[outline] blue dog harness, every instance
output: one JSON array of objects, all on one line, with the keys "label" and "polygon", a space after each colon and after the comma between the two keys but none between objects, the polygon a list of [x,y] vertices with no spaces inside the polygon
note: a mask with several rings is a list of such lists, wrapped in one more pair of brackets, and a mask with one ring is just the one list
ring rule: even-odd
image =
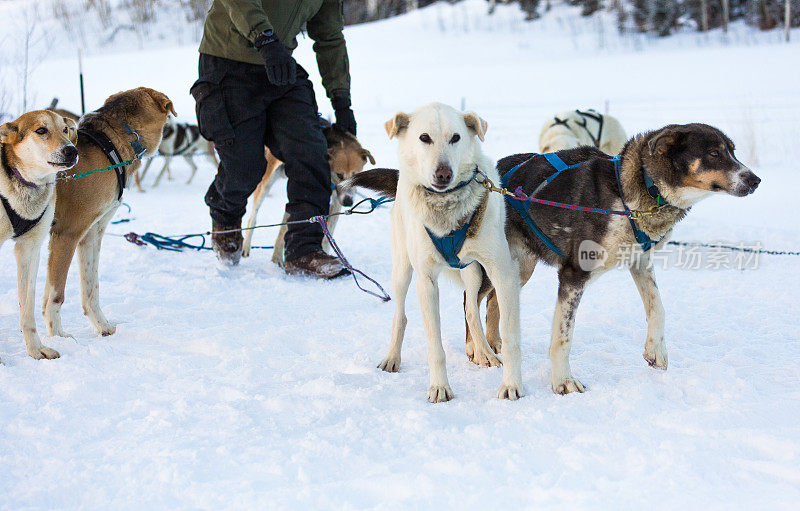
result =
[{"label": "blue dog harness", "polygon": [[[547,248],[560,257],[564,257],[563,252],[538,227],[533,220],[525,201],[508,194],[503,194],[510,206],[518,213],[528,226]],[[643,231],[639,227],[625,202],[620,179],[621,169],[621,156],[616,156],[609,159],[614,165],[614,170],[620,196],[627,216],[629,220],[636,240],[645,252],[661,241],[663,237],[656,241],[652,239]],[[556,171],[537,186],[530,196],[534,195],[558,177],[563,171],[574,169],[587,162],[582,162],[568,165],[555,153],[541,154]],[[650,196],[655,200],[658,207],[668,206],[668,203],[646,171],[642,168],[645,186]],[[501,186],[506,189],[509,181],[513,175],[519,168],[533,159],[534,156],[516,165],[501,177]]]}]

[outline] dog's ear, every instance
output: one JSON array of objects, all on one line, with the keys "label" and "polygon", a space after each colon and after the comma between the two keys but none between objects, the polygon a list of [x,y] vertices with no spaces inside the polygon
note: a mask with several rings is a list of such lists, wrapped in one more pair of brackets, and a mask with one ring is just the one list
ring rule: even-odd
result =
[{"label": "dog's ear", "polygon": [[398,136],[402,130],[406,129],[409,125],[410,119],[409,115],[403,112],[397,112],[393,118],[385,123],[385,129],[390,139]]},{"label": "dog's ear", "polygon": [[69,131],[68,135],[70,140],[72,144],[77,144],[77,123],[73,119],[66,117],[62,117]]},{"label": "dog's ear", "polygon": [[484,141],[486,132],[488,128],[488,123],[483,119],[473,112],[468,112],[463,115],[463,119],[468,129],[470,129],[473,133],[477,135],[480,141]]},{"label": "dog's ear", "polygon": [[369,161],[374,166],[376,162],[374,158],[368,150],[362,148],[361,152],[361,156],[363,157],[365,161]]},{"label": "dog's ear", "polygon": [[0,143],[5,143],[9,142],[12,135],[17,135],[19,131],[18,126],[13,122],[7,122],[7,123],[0,125]]},{"label": "dog's ear", "polygon": [[685,132],[680,126],[674,125],[670,125],[660,130],[648,141],[648,145],[651,155],[656,156],[662,156],[668,154],[671,149],[680,142],[681,138]]},{"label": "dog's ear", "polygon": [[152,97],[163,113],[170,113],[177,118],[177,114],[174,109],[173,103],[166,94],[160,92],[152,89],[146,89],[148,94]]}]

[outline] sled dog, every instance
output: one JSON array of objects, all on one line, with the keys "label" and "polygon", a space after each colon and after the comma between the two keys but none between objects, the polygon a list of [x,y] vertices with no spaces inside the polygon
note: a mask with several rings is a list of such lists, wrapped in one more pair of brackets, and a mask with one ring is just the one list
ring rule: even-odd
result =
[{"label": "sled dog", "polygon": [[20,325],[26,345],[27,353],[35,359],[52,359],[60,357],[56,350],[42,345],[36,327],[34,316],[35,285],[38,269],[40,248],[53,220],[55,205],[55,184],[57,173],[75,165],[78,160],[78,151],[75,146],[76,132],[74,121],[53,112],[41,110],[26,113],[17,119],[0,126],[0,219],[0,246],[8,239],[14,239],[17,266]]},{"label": "sled dog", "polygon": [[620,122],[612,116],[600,114],[594,110],[584,110],[562,111],[546,121],[542,127],[539,139],[539,149],[541,153],[546,153],[575,148],[584,145],[593,146],[610,155],[618,155],[628,138]]},{"label": "sled dog", "polygon": [[[334,186],[331,196],[329,212],[333,214],[340,212],[343,206],[348,208],[354,204],[351,192],[334,188],[342,181],[362,171],[367,161],[374,165],[375,161],[370,152],[362,147],[355,136],[331,125],[329,122],[321,119],[323,133],[326,139],[328,147],[327,157],[331,168],[331,179]],[[265,147],[267,166],[264,176],[253,194],[248,222],[249,229],[244,232],[242,257],[249,257],[253,232],[252,227],[256,225],[258,211],[270,189],[279,177],[285,177],[283,164]],[[272,262],[282,267],[284,262],[284,238],[287,230],[287,226],[282,226],[276,238],[273,251]],[[331,216],[328,221],[328,229],[333,232],[339,217]],[[330,245],[326,237],[323,241],[323,249],[327,251]],[[289,219],[285,214],[284,222]]]},{"label": "sled dog", "polygon": [[[524,203],[531,224],[508,202],[506,231],[511,250],[519,264],[522,284],[527,283],[539,260],[558,269],[559,287],[552,327],[549,353],[552,367],[552,390],[559,394],[584,391],[584,385],[572,375],[569,360],[576,311],[586,286],[608,270],[621,265],[628,267],[643,302],[648,326],[643,356],[652,367],[666,369],[668,363],[664,335],[665,314],[651,262],[652,253],[664,246],[674,227],[698,201],[714,194],[726,194],[741,197],[754,193],[761,180],[734,156],[734,143],[720,130],[705,124],[672,125],[638,135],[628,141],[616,159],[593,147],[580,147],[555,153],[566,165],[584,164],[562,172],[550,183],[540,188],[540,184],[556,171],[545,155],[521,154],[506,157],[498,162],[499,173],[507,178],[506,189],[523,191],[540,199],[609,210],[642,212],[634,218],[557,208],[549,205]],[[484,278],[479,300],[488,295],[487,330],[490,343],[500,343],[498,306],[490,275]],[[542,236],[535,234],[532,226],[538,229]]]},{"label": "sled dog", "polygon": [[104,232],[120,204],[127,180],[139,166],[141,156],[154,153],[158,148],[168,113],[175,114],[172,102],[165,94],[145,87],[114,94],[107,99],[102,107],[81,117],[78,127],[77,147],[80,161],[68,174],[73,175],[107,167],[113,163],[134,160],[132,164],[113,170],[95,173],[75,180],[59,181],[56,187],[55,221],[51,230],[47,278],[44,296],[43,311],[49,335],[68,336],[62,329],[60,312],[65,296],[65,285],[71,261],[77,248],[80,268],[82,308],[99,334],[108,335],[115,333],[115,326],[107,320],[100,308],[98,275],[99,253]]},{"label": "sled dog", "polygon": [[484,268],[495,288],[501,314],[503,375],[498,397],[514,400],[524,395],[521,377],[519,307],[519,268],[511,255],[504,231],[506,212],[502,196],[490,193],[479,183],[480,175],[499,180],[494,164],[480,149],[488,124],[474,113],[463,113],[445,105],[435,103],[420,108],[410,114],[399,112],[384,125],[390,138],[399,138],[400,170],[375,169],[362,172],[344,182],[342,188],[361,186],[396,197],[391,213],[392,256],[393,262],[392,279],[396,306],[388,353],[379,366],[383,371],[396,372],[400,365],[402,343],[406,324],[405,301],[413,270],[417,273],[417,292],[427,339],[430,382],[427,399],[433,403],[451,400],[453,394],[447,376],[440,328],[438,277],[443,272],[465,286],[468,325],[474,340],[472,348],[473,359],[479,364],[497,366],[500,362],[485,338],[478,312],[477,301]]}]

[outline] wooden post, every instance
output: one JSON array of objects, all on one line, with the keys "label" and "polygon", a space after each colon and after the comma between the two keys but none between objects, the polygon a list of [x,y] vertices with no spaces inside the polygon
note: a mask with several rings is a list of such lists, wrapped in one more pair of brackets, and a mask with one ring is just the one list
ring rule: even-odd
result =
[{"label": "wooden post", "polygon": [[790,0],[785,0],[785,36],[786,42],[790,42],[791,15],[791,5]]},{"label": "wooden post", "polygon": [[709,28],[708,19],[707,0],[701,0],[701,21],[702,31],[707,32]]},{"label": "wooden post", "polygon": [[724,33],[728,33],[729,13],[729,0],[722,0],[723,18],[722,22],[723,24],[723,29]]}]

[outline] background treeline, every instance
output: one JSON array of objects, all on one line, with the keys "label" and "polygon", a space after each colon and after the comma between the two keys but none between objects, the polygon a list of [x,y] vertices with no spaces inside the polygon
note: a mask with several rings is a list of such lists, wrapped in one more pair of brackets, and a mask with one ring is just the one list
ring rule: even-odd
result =
[{"label": "background treeline", "polygon": [[[579,10],[583,16],[593,16],[604,10],[617,12],[619,31],[634,31],[666,36],[683,27],[694,30],[703,31],[726,26],[730,22],[744,20],[747,24],[762,30],[769,30],[784,26],[787,12],[791,27],[800,26],[800,0],[498,0],[487,0],[487,9],[492,13],[497,3],[517,3],[528,20],[536,19],[546,12],[557,1],[564,1]],[[212,0],[82,0],[85,13],[94,14],[105,28],[134,30],[153,21],[161,8],[168,7],[172,10],[178,7],[188,23],[201,24]],[[430,5],[435,0],[344,0],[344,15],[347,25],[379,20]],[[53,0],[54,13],[63,15],[67,18],[74,17],[74,12],[68,12],[66,5],[75,3],[65,0]],[[125,20],[116,19],[118,12],[128,13]]]}]

